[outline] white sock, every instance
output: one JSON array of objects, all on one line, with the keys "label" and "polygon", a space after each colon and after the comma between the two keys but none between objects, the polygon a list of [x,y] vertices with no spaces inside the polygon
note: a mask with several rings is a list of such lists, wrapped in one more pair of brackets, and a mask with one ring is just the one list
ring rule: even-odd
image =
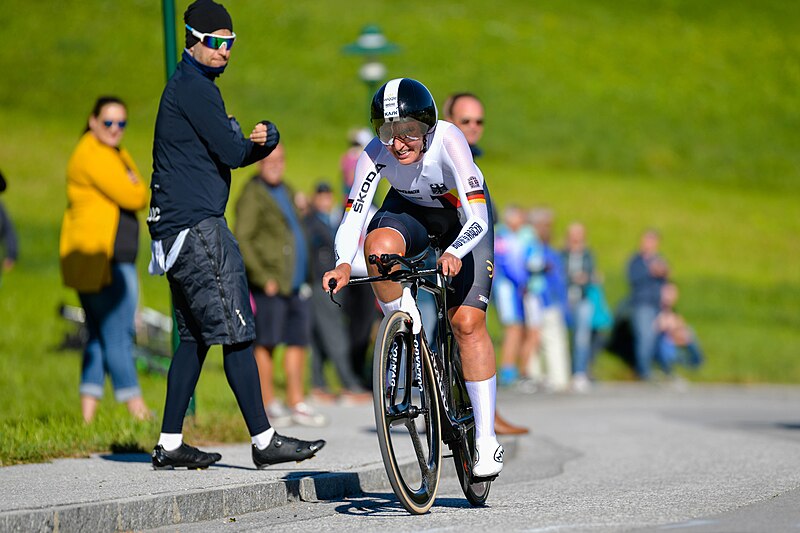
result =
[{"label": "white sock", "polygon": [[384,302],[378,299],[378,303],[384,315],[387,316],[391,313],[396,310],[400,310],[400,306],[402,297],[396,299],[389,302]]},{"label": "white sock", "polygon": [[176,449],[180,447],[182,443],[182,434],[180,433],[177,434],[161,433],[159,438],[158,445],[162,446],[164,450],[171,451]]},{"label": "white sock", "polygon": [[472,405],[475,422],[476,434],[476,439],[479,440],[484,437],[495,437],[494,423],[495,415],[496,393],[496,374],[490,378],[482,381],[466,381],[466,388]]},{"label": "white sock", "polygon": [[267,430],[263,432],[251,437],[252,444],[255,444],[258,449],[261,450],[265,449],[271,441],[275,433],[275,429],[271,427]]}]

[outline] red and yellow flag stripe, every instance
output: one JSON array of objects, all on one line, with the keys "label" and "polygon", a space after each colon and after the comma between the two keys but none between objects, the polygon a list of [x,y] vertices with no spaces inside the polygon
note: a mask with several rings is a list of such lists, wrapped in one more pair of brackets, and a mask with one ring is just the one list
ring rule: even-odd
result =
[{"label": "red and yellow flag stripe", "polygon": [[486,203],[485,195],[482,190],[475,190],[477,191],[468,192],[466,196],[469,203]]}]

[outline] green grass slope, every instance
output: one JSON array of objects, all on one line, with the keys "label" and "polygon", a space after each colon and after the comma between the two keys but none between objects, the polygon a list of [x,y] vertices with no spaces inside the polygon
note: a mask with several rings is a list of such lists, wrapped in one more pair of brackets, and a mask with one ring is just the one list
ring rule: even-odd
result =
[{"label": "green grass slope", "polygon": [[[230,67],[218,82],[229,110],[246,127],[266,117],[279,124],[287,150],[289,179],[303,189],[322,176],[338,181],[338,159],[346,145],[346,130],[366,122],[368,94],[356,75],[361,59],[341,54],[342,47],[355,39],[364,24],[377,22],[402,51],[384,58],[390,75],[421,79],[441,102],[450,91],[471,90],[481,95],[487,107],[486,155],[480,162],[498,204],[549,204],[557,210],[559,243],[565,224],[576,219],[586,222],[612,304],[625,294],[624,265],[644,227],[658,227],[682,293],[681,309],[698,331],[709,361],[696,378],[713,381],[800,382],[800,215],[800,100],[797,90],[800,80],[800,7],[792,1],[537,1],[345,2],[229,0],[238,38]],[[59,301],[76,302],[75,294],[61,287],[58,270],[58,233],[65,203],[64,170],[95,96],[113,92],[130,103],[129,126],[125,142],[145,176],[149,174],[153,124],[164,77],[160,2],[153,0],[66,2],[39,0],[5,10],[5,26],[16,39],[0,53],[0,165],[11,186],[1,198],[15,220],[21,240],[22,259],[0,286],[0,464],[123,446],[148,445],[158,428],[127,422],[124,410],[105,403],[98,425],[87,431],[77,419],[78,353],[56,351],[65,328],[54,312]],[[208,440],[236,440],[244,435],[218,362],[210,360],[198,390],[199,414],[194,436]],[[168,311],[166,281],[145,275],[147,239],[142,233],[142,304]],[[142,382],[148,403],[160,411],[164,385],[162,379],[145,376]],[[606,355],[597,362],[600,377],[625,377],[627,372]],[[234,172],[234,199],[250,170]],[[178,1],[175,9],[181,14],[188,2]]]}]

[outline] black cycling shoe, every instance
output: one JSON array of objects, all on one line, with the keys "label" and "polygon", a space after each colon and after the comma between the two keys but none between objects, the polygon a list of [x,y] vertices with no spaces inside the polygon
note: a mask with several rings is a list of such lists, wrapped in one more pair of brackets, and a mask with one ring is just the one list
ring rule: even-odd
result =
[{"label": "black cycling shoe", "polygon": [[164,449],[162,445],[157,445],[154,449],[151,456],[154,469],[158,470],[173,469],[177,467],[185,467],[189,469],[205,469],[222,458],[221,454],[217,453],[207,453],[186,444],[182,443],[180,447],[174,450],[168,451]]},{"label": "black cycling shoe", "polygon": [[281,463],[294,461],[299,462],[312,457],[326,444],[326,440],[306,441],[284,436],[275,433],[272,438],[269,445],[265,449],[261,450],[254,444],[252,446],[252,459],[258,469],[263,469],[269,466]]}]

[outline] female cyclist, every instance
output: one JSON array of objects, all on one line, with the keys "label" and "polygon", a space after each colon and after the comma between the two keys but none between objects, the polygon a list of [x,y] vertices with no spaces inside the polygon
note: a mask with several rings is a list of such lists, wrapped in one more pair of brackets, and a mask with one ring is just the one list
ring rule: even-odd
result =
[{"label": "female cyclist", "polygon": [[[497,475],[503,468],[503,449],[497,441],[494,429],[496,386],[494,349],[486,326],[486,311],[490,295],[493,264],[493,229],[490,200],[482,174],[475,164],[465,137],[454,124],[438,120],[434,99],[426,87],[414,79],[400,78],[387,82],[374,95],[371,106],[372,127],[377,135],[366,147],[359,157],[345,215],[335,237],[336,267],[323,275],[323,289],[328,290],[328,280],[336,280],[335,293],[349,282],[352,263],[358,251],[359,238],[379,181],[385,178],[392,186],[382,205],[369,224],[364,249],[365,256],[387,254],[416,255],[429,245],[429,235],[435,235],[446,248],[438,261],[444,275],[453,277],[454,296],[448,300],[448,313],[461,353],[464,376],[474,413],[476,429],[476,459],[472,473],[479,478]],[[402,288],[393,281],[372,284],[384,314],[400,309]],[[376,265],[369,265],[371,276],[378,273]]]}]

